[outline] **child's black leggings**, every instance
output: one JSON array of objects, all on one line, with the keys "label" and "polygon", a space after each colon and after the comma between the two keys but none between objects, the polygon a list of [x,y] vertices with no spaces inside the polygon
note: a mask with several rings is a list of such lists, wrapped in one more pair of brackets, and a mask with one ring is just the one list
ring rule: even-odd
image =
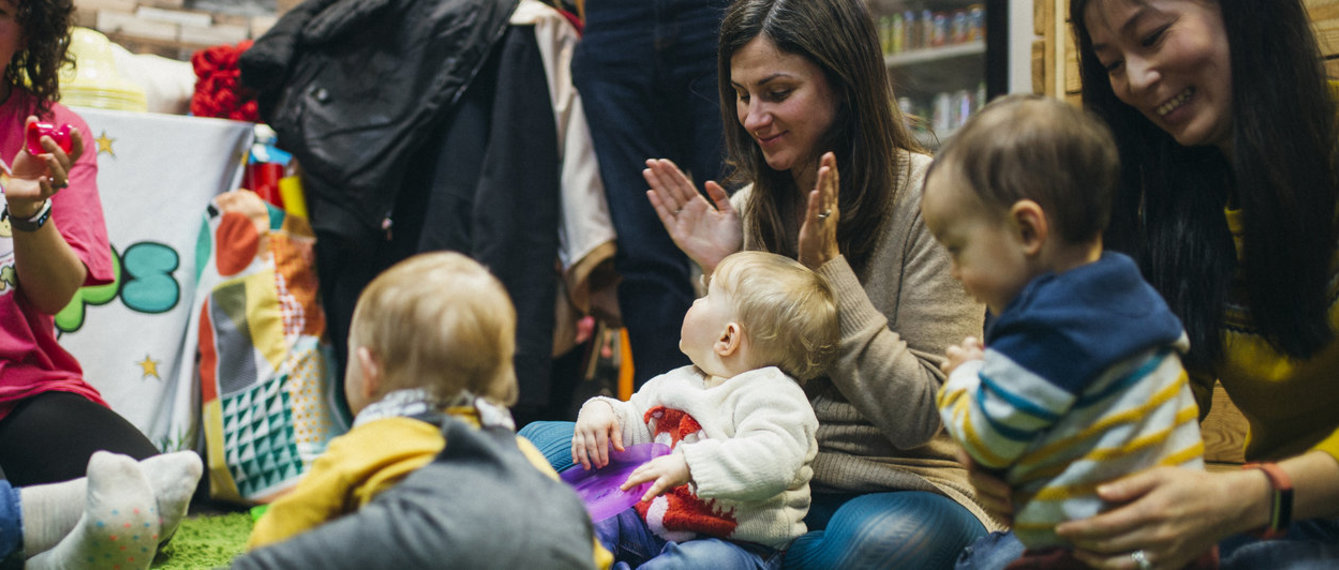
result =
[{"label": "child's black leggings", "polygon": [[89,458],[95,451],[105,450],[128,455],[138,460],[158,454],[159,450],[131,423],[113,411],[76,394],[65,392],[45,392],[21,402],[0,424],[0,474],[14,486],[21,486],[62,481],[84,476]]}]

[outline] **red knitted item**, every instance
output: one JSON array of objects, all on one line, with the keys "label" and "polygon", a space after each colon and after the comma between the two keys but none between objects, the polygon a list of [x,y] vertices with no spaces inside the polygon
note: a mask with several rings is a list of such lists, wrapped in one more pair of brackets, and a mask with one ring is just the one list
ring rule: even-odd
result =
[{"label": "red knitted item", "polygon": [[255,92],[242,86],[239,81],[240,72],[237,66],[238,57],[252,45],[252,40],[245,40],[235,45],[224,45],[214,46],[198,51],[192,55],[191,61],[197,80],[190,107],[191,113],[196,116],[221,118],[254,122],[258,121],[258,110]]}]

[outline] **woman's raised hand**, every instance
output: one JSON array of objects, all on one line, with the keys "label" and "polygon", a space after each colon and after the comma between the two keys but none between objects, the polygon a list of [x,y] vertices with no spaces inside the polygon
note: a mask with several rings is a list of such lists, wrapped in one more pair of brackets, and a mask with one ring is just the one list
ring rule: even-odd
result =
[{"label": "woman's raised hand", "polygon": [[742,249],[742,225],[738,214],[731,204],[725,190],[714,181],[707,181],[705,186],[710,202],[698,192],[690,179],[669,159],[647,159],[643,175],[650,187],[646,194],[659,218],[676,245],[709,275],[723,258]]},{"label": "woman's raised hand", "polygon": [[809,193],[804,221],[800,228],[798,238],[798,260],[807,267],[815,270],[840,254],[837,238],[837,231],[840,215],[838,206],[839,176],[835,156],[831,151],[821,156],[815,188]]}]

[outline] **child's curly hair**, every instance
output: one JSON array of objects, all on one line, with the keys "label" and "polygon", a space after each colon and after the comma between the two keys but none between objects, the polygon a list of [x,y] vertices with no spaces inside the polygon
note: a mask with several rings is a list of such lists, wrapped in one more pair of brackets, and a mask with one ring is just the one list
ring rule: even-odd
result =
[{"label": "child's curly hair", "polygon": [[23,32],[23,46],[6,68],[4,80],[11,86],[23,86],[34,95],[38,103],[38,115],[44,117],[49,115],[51,104],[60,100],[58,72],[64,64],[74,64],[73,58],[68,52],[74,9],[73,0],[18,0],[16,19]]}]

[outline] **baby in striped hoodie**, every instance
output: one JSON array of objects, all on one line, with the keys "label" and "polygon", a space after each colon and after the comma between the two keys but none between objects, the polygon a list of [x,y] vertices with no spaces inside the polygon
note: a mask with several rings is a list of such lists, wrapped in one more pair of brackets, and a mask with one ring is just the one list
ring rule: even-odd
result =
[{"label": "baby in striped hoodie", "polygon": [[1127,255],[1103,250],[1102,242],[1120,169],[1117,151],[1106,125],[1081,110],[1060,101],[1033,96],[1010,96],[989,104],[946,144],[927,176],[921,208],[928,228],[951,255],[953,276],[991,310],[984,345],[973,337],[948,350],[944,369],[949,375],[937,398],[944,425],[977,465],[998,475],[1011,488],[1015,535],[1029,550],[1017,564],[1040,566],[1071,561],[1068,544],[1053,531],[1058,523],[1093,516],[1106,506],[1096,493],[1097,484],[1158,465],[1203,467],[1203,446],[1198,425],[1198,410],[1179,356],[1189,347],[1182,325]]}]

